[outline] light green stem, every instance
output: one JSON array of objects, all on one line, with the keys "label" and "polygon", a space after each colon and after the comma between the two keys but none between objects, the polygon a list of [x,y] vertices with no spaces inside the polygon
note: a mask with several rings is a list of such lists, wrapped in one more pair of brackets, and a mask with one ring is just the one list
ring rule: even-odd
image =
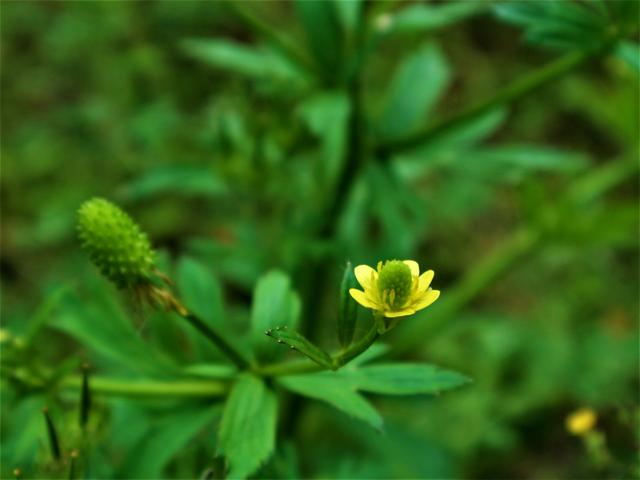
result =
[{"label": "light green stem", "polygon": [[567,73],[591,59],[599,55],[611,45],[607,43],[600,48],[569,53],[515,81],[507,86],[491,97],[472,105],[466,109],[451,117],[447,118],[411,135],[401,139],[383,143],[378,146],[377,150],[381,157],[386,158],[391,154],[416,147],[437,136],[443,134],[452,129],[495,108],[514,101],[530,93]]},{"label": "light green stem", "polygon": [[[91,376],[90,385],[92,394],[101,395],[140,398],[172,398],[215,397],[225,396],[229,388],[226,383],[213,380],[157,381],[147,380],[141,381],[116,379],[97,376]],[[82,387],[82,376],[69,376],[61,382],[61,388],[79,392]]]}]

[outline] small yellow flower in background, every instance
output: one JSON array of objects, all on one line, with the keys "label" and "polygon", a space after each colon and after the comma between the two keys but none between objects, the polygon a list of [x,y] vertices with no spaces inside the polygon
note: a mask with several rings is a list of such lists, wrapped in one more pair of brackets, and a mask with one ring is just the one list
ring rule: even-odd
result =
[{"label": "small yellow flower in background", "polygon": [[595,425],[597,420],[597,415],[591,408],[581,408],[568,415],[566,419],[566,427],[569,432],[574,435],[583,435],[591,431]]},{"label": "small yellow flower in background", "polygon": [[441,291],[431,289],[430,284],[434,276],[433,270],[429,270],[420,275],[419,266],[414,260],[391,260],[384,262],[379,262],[376,270],[366,265],[359,265],[354,270],[356,278],[364,291],[352,288],[348,291],[356,301],[363,306],[377,311],[384,317],[391,318],[407,316],[427,307],[437,300]]}]

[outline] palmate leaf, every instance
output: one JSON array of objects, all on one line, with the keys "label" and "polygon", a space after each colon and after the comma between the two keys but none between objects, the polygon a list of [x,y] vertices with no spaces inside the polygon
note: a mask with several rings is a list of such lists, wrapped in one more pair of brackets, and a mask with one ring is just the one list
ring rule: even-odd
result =
[{"label": "palmate leaf", "polygon": [[355,367],[351,365],[335,372],[325,372],[308,375],[283,376],[277,380],[282,386],[293,392],[312,398],[324,401],[344,412],[369,424],[377,429],[382,428],[382,418],[358,391],[389,395],[438,394],[444,391],[461,386],[469,382],[468,378],[458,373],[427,364],[407,363],[368,365]]},{"label": "palmate leaf", "polygon": [[274,450],[277,419],[277,399],[275,393],[265,385],[261,379],[250,375],[244,375],[239,378],[232,390],[225,405],[218,435],[218,452],[226,456],[229,463],[229,478],[244,478],[255,472],[263,462],[267,460]]}]

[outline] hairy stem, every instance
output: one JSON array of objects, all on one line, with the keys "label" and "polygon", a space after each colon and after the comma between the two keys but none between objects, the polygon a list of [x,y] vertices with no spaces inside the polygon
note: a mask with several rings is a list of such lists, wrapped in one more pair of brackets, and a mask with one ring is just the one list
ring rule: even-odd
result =
[{"label": "hairy stem", "polygon": [[456,114],[431,125],[420,131],[401,139],[391,141],[378,145],[377,150],[382,157],[387,157],[391,154],[417,147],[433,137],[443,134],[454,128],[495,108],[519,99],[558,78],[583,64],[587,61],[602,54],[611,45],[605,44],[601,48],[569,53],[522,77],[507,86],[491,97],[472,105]]},{"label": "hairy stem", "polygon": [[[317,372],[330,369],[329,368],[307,360],[302,361],[278,363],[257,368],[256,373],[263,376],[273,377],[278,376],[293,375],[305,373]],[[374,322],[372,326],[362,338],[343,351],[336,354],[331,357],[331,369],[336,370],[342,367],[363,353],[375,342],[378,337],[377,324]]]}]

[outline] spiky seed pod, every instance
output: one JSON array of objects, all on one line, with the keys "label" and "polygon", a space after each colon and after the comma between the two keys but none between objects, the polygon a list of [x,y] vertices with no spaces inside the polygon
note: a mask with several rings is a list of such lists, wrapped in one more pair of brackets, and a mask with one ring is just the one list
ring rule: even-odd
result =
[{"label": "spiky seed pod", "polygon": [[155,260],[155,254],[147,236],[133,220],[122,210],[111,202],[101,198],[94,198],[84,203],[78,211],[77,224],[78,234],[84,248],[92,261],[108,279],[114,282],[119,288],[132,287],[150,283]]}]

